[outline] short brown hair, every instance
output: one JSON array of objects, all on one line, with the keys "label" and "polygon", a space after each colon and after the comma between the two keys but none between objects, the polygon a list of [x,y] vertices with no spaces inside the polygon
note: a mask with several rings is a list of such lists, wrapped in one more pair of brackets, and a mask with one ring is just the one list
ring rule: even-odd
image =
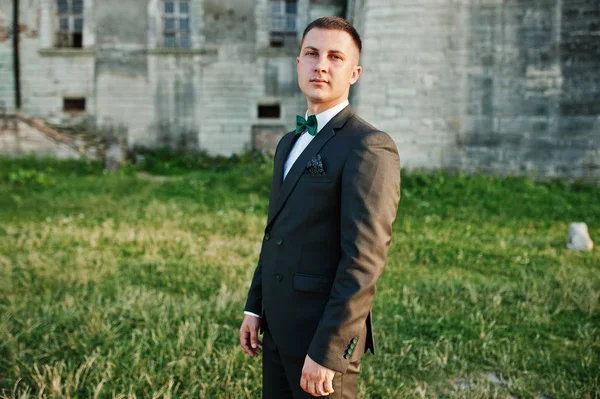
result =
[{"label": "short brown hair", "polygon": [[306,28],[303,33],[302,42],[309,31],[315,28],[334,30],[338,30],[347,32],[352,38],[359,51],[360,55],[362,48],[362,42],[360,36],[354,27],[350,22],[343,18],[335,16],[325,16],[317,19],[311,22]]}]

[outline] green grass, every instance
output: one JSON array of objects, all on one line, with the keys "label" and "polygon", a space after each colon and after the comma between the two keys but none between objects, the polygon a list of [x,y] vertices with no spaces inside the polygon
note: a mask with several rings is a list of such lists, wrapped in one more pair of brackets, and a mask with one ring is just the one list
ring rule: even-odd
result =
[{"label": "green grass", "polygon": [[[260,360],[246,357],[239,347],[238,330],[247,289],[259,251],[266,215],[272,163],[267,159],[250,155],[232,160],[176,160],[166,169],[160,156],[149,156],[143,169],[170,177],[142,176],[129,167],[124,172],[104,174],[100,163],[0,158],[0,397],[117,398],[256,398],[260,397]],[[564,249],[568,222],[585,221],[593,239],[600,243],[600,186],[559,182],[536,183],[524,178],[472,177],[417,173],[403,174],[402,197],[386,270],[380,282],[374,308],[377,356],[364,356],[358,395],[363,398],[583,398],[600,398],[600,250],[580,254]],[[490,374],[501,383],[489,382]]]}]

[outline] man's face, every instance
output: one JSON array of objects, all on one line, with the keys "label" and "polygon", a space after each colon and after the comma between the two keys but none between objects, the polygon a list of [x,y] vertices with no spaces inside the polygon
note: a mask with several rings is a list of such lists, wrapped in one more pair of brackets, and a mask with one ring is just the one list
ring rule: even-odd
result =
[{"label": "man's face", "polygon": [[301,50],[297,60],[298,81],[301,91],[306,95],[310,113],[319,113],[336,105],[348,97],[350,86],[356,82],[361,72],[361,68],[358,64],[359,58],[359,52],[350,35],[346,31],[314,28],[307,33],[303,41]]}]

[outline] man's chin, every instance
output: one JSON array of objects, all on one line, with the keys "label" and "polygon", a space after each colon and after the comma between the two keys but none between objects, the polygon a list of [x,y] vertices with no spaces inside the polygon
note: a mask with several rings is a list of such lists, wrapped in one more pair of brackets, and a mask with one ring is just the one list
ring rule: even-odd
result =
[{"label": "man's chin", "polygon": [[329,93],[326,93],[320,90],[311,90],[307,95],[307,96],[312,102],[319,103],[327,102],[331,100],[331,99],[327,94]]}]

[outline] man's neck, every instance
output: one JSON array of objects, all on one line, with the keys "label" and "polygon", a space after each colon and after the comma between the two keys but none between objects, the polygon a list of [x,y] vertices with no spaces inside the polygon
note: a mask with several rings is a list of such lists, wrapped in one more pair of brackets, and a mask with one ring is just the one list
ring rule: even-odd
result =
[{"label": "man's neck", "polygon": [[308,111],[308,116],[313,115],[317,115],[330,109],[346,101],[347,101],[347,97],[343,98],[338,101],[334,103],[312,103],[309,101],[307,101]]}]

